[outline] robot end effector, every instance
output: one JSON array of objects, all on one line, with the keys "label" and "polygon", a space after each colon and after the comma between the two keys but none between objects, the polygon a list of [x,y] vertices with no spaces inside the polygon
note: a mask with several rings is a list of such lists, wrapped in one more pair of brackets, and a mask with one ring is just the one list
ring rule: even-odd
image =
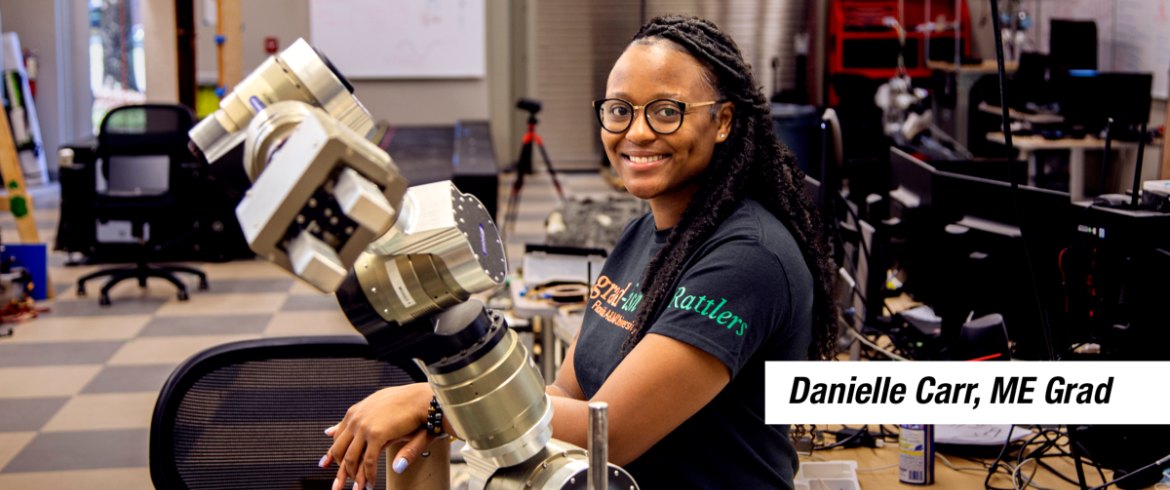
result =
[{"label": "robot end effector", "polygon": [[221,100],[220,108],[190,131],[192,150],[208,159],[217,178],[225,169],[246,176],[236,190],[244,195],[236,211],[246,238],[252,250],[325,292],[337,291],[352,266],[366,253],[365,263],[392,261],[402,273],[374,278],[382,282],[365,287],[372,302],[383,303],[371,290],[381,284],[383,295],[394,290],[420,298],[395,301],[399,308],[381,307],[384,319],[401,324],[441,309],[502,283],[506,266],[493,222],[476,198],[459,192],[447,181],[407,189],[408,184],[388,155],[368,140],[374,128],[371,116],[352,94],[352,87],[324,56],[300,39],[280,53],[268,59]]}]

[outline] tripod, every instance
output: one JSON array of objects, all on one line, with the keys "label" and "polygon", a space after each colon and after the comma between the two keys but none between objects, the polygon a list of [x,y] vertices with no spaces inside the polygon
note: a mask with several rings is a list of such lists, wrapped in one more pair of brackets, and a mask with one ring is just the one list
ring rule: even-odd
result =
[{"label": "tripod", "polygon": [[529,112],[527,131],[523,137],[523,143],[516,169],[517,173],[509,199],[504,219],[504,223],[500,230],[501,234],[506,237],[508,230],[514,231],[517,217],[520,196],[524,183],[525,175],[532,173],[533,167],[532,159],[533,143],[539,148],[551,179],[559,197],[563,200],[564,196],[562,188],[542,140],[535,130],[537,122],[536,114],[542,109],[542,103],[537,100],[521,98],[517,102],[516,107]]}]

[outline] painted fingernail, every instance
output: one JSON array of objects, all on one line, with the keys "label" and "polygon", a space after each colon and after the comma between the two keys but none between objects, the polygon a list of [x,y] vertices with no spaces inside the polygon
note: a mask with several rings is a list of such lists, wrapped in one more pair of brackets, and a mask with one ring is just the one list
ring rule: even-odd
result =
[{"label": "painted fingernail", "polygon": [[400,458],[393,463],[393,468],[395,472],[401,474],[407,467],[409,463],[405,458]]},{"label": "painted fingernail", "polygon": [[374,484],[372,483],[367,482],[365,486],[365,490],[373,490],[374,488]]},{"label": "painted fingernail", "polygon": [[332,486],[332,490],[340,490],[342,483],[337,479],[335,479]]},{"label": "painted fingernail", "polygon": [[352,490],[361,490],[361,488],[357,482],[355,482],[352,488]]},{"label": "painted fingernail", "polygon": [[318,467],[325,468],[328,464],[329,455],[324,455],[319,461]]},{"label": "painted fingernail", "polygon": [[336,426],[333,426],[326,429],[325,429],[324,433],[328,436],[333,436],[336,431]]}]

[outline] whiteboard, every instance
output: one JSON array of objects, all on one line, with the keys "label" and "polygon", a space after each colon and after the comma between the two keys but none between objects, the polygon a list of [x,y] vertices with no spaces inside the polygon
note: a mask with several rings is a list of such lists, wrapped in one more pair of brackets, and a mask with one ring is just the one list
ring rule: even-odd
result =
[{"label": "whiteboard", "polygon": [[1116,30],[1114,40],[1115,70],[1126,72],[1152,72],[1154,76],[1153,85],[1153,97],[1167,99],[1170,86],[1170,0],[1116,0],[1116,10],[1115,14]]},{"label": "whiteboard", "polygon": [[485,76],[485,0],[310,0],[310,27],[311,43],[329,58],[345,77],[357,79],[405,78],[481,78]]}]

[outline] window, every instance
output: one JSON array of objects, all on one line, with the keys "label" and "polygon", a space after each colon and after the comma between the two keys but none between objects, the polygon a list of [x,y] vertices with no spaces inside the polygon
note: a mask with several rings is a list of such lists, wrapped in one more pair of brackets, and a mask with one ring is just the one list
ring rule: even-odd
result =
[{"label": "window", "polygon": [[89,0],[89,40],[90,84],[94,99],[92,114],[94,134],[98,132],[101,120],[110,109],[121,105],[145,103],[145,69],[143,45],[144,34],[139,4],[140,0]]}]

